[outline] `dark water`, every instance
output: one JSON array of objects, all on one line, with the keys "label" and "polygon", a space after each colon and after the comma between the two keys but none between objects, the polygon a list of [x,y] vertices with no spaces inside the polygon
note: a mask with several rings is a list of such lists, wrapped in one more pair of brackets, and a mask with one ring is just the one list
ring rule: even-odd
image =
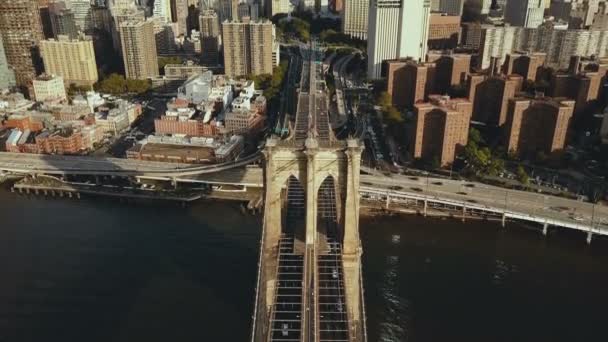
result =
[{"label": "dark water", "polygon": [[[106,200],[51,200],[21,197],[0,191],[0,342],[51,341],[245,341],[249,339],[256,272],[260,218],[242,215],[237,205],[222,203],[200,203],[188,208],[170,205],[128,204]],[[502,231],[490,223],[462,224],[455,221],[424,220],[414,217],[370,218],[362,220],[368,320],[371,341],[608,341],[605,321],[608,316],[608,254],[605,242],[586,247],[583,235],[561,234],[542,239],[540,233],[519,229]],[[400,235],[399,243],[393,242],[393,235]]]}]

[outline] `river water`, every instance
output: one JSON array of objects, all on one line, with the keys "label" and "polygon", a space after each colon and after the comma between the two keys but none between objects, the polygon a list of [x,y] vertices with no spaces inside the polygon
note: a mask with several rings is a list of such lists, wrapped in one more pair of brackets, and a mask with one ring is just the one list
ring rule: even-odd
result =
[{"label": "river water", "polygon": [[[247,341],[250,334],[261,218],[243,214],[235,203],[203,202],[184,208],[171,204],[129,203],[104,199],[57,200],[20,196],[0,190],[0,342],[77,341]],[[504,231],[494,223],[428,219],[409,217],[366,217],[361,220],[369,341],[608,341],[605,321],[608,317],[608,245],[602,240],[587,247],[583,235],[556,232],[544,239],[540,233],[511,225]]]}]

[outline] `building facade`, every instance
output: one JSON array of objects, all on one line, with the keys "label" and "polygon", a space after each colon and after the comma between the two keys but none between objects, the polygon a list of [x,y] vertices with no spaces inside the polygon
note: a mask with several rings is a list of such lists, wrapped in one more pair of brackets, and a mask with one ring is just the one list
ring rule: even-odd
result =
[{"label": "building facade", "polygon": [[63,78],[59,76],[49,75],[42,75],[33,80],[33,87],[35,100],[39,102],[54,101],[65,101],[67,97]]},{"label": "building facade", "polygon": [[41,51],[46,73],[61,76],[68,86],[72,84],[90,87],[98,81],[98,74],[92,37],[88,36],[81,36],[71,40],[69,36],[59,36],[55,39],[45,40],[41,42]]},{"label": "building facade", "polygon": [[0,37],[0,90],[11,88],[16,86],[15,74],[12,68],[8,65],[3,42],[1,34]]},{"label": "building facade", "polygon": [[155,37],[154,32],[154,27],[152,21],[127,21],[120,26],[120,32],[125,70],[127,78],[134,79],[146,79],[158,76],[159,72]]},{"label": "building facade", "polygon": [[399,108],[404,108],[413,109],[416,103],[424,101],[433,89],[433,83],[435,76],[435,64],[418,62],[412,59],[399,59],[386,61],[387,77],[387,92],[391,97],[393,105]]},{"label": "building facade", "polygon": [[417,1],[395,0],[371,0],[369,16],[368,55],[368,78],[377,79],[381,77],[381,69],[383,61],[392,59],[410,57],[416,60],[423,60],[426,55],[430,15],[430,0]]},{"label": "building facade", "polygon": [[35,77],[41,66],[37,53],[37,48],[40,40],[44,39],[41,21],[39,14],[39,0],[11,0],[9,1],[0,1],[0,33],[3,39],[5,53],[7,58],[8,64],[13,67],[17,85],[27,87]]},{"label": "building facade", "polygon": [[450,165],[454,160],[456,156],[466,145],[468,141],[469,125],[472,109],[472,105],[467,99],[451,99],[446,96],[433,95],[429,97],[429,102],[415,104],[415,125],[411,135],[410,148],[413,159],[420,159],[433,162],[437,161],[439,166],[444,167]]},{"label": "building facade", "polygon": [[505,22],[515,26],[530,28],[535,28],[539,26],[543,23],[544,13],[546,7],[545,2],[547,0],[513,0],[507,1],[504,14]]},{"label": "building facade", "polygon": [[208,65],[217,65],[219,61],[220,42],[221,36],[219,21],[219,18],[217,14],[214,10],[204,10],[199,17],[199,23],[201,38],[202,62]]},{"label": "building facade", "polygon": [[274,65],[273,55],[275,54],[275,28],[271,21],[243,22],[232,21],[222,23],[225,75],[232,77],[245,76],[247,75],[272,74]]},{"label": "building facade", "polygon": [[343,9],[341,13],[342,32],[354,38],[366,40],[368,36],[368,24],[370,0],[349,0],[343,2]]},{"label": "building facade", "polygon": [[457,16],[434,13],[431,13],[430,18],[428,41],[428,49],[453,49],[457,47],[459,40],[461,17]]},{"label": "building facade", "polygon": [[505,134],[507,141],[508,151],[520,157],[535,157],[540,152],[550,155],[564,149],[568,130],[574,109],[574,101],[562,99],[542,98],[537,99],[521,98],[514,98],[509,101],[509,108],[507,122],[505,126]]}]

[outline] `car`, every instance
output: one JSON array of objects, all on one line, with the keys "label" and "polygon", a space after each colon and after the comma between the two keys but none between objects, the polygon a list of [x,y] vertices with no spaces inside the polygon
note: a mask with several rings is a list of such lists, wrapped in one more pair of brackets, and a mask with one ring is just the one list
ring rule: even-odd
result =
[{"label": "car", "polygon": [[334,279],[338,279],[339,275],[339,274],[336,268],[335,267],[332,271],[332,278]]},{"label": "car", "polygon": [[411,190],[418,192],[423,192],[423,189],[416,187],[412,187]]}]

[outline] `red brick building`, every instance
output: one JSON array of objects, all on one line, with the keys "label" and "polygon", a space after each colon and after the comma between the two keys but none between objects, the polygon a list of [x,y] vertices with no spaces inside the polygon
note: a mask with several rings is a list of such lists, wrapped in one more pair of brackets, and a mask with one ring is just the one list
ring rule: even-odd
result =
[{"label": "red brick building", "polygon": [[155,120],[155,131],[157,135],[164,135],[181,134],[196,137],[213,137],[219,135],[219,129],[215,120],[213,120],[206,124],[201,120],[181,120],[175,116],[164,116]]},{"label": "red brick building", "polygon": [[85,149],[82,134],[71,130],[65,130],[67,131],[45,132],[38,135],[35,140],[39,153],[50,154],[77,154]]},{"label": "red brick building", "polygon": [[567,133],[574,110],[575,101],[564,99],[542,98],[533,99],[520,97],[509,100],[507,121],[505,127],[505,134],[507,142],[508,151],[521,157],[534,156],[540,151],[549,155],[564,149]]},{"label": "red brick building", "polygon": [[415,126],[412,133],[409,148],[414,159],[420,159],[431,161],[436,158],[442,167],[449,165],[453,162],[457,153],[467,144],[468,140],[469,125],[473,106],[467,99],[451,99],[446,96],[433,95],[429,97],[429,102],[419,103],[415,105]]}]

